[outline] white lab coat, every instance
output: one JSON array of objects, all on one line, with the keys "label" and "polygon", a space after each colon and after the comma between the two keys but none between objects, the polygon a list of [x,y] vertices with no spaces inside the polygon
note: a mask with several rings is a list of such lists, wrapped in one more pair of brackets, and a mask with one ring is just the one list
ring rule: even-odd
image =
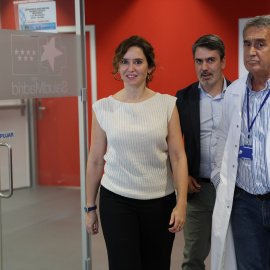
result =
[{"label": "white lab coat", "polygon": [[222,116],[217,137],[218,135],[216,158],[217,167],[213,170],[211,179],[218,173],[220,173],[220,181],[216,191],[216,199],[212,221],[211,256],[211,270],[237,270],[235,255],[234,246],[230,221],[237,172],[239,144],[241,131],[242,111],[242,107],[244,99],[246,84],[245,84],[247,76],[246,76],[234,82],[227,88],[224,99]]},{"label": "white lab coat", "polygon": [[[234,82],[227,88],[224,100],[222,116],[218,133],[217,149],[216,156],[216,167],[213,171],[211,177],[212,178],[218,173],[220,173],[220,182],[217,187],[216,198],[212,221],[211,270],[237,270],[235,256],[234,245],[230,221],[236,178],[237,174],[238,160],[239,144],[241,131],[242,111],[246,87],[246,82],[247,76],[244,77]],[[268,168],[268,172],[270,175],[270,151],[266,151],[266,159]],[[266,149],[270,149],[270,128],[267,133]]]}]

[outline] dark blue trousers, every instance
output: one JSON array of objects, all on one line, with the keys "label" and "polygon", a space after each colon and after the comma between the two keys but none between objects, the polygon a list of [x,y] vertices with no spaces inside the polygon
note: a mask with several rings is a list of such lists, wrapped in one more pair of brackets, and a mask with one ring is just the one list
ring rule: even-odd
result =
[{"label": "dark blue trousers", "polygon": [[233,206],[231,219],[232,223],[232,228],[237,262],[238,270],[270,270],[270,200],[260,200],[254,196],[240,189],[236,188],[234,196]]}]

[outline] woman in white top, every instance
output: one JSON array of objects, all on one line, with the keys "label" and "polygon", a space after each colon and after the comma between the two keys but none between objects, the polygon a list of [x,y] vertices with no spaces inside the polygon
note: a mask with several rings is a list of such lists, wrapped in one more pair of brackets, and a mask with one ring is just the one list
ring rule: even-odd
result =
[{"label": "woman in white top", "polygon": [[[93,235],[98,233],[99,229],[98,217],[96,211],[96,198],[100,184],[100,215],[103,232],[107,248],[110,270],[141,270],[145,269],[170,270],[170,259],[175,233],[182,230],[185,222],[187,198],[187,163],[182,138],[178,113],[175,104],[177,98],[167,95],[163,95],[149,89],[148,84],[156,67],[153,48],[146,40],[138,36],[132,36],[121,43],[116,50],[113,63],[115,79],[118,72],[125,87],[112,96],[97,101],[93,106],[91,144],[87,167],[87,181],[86,185],[87,195],[86,215],[85,222],[88,232]],[[175,194],[177,190],[177,200]]]}]

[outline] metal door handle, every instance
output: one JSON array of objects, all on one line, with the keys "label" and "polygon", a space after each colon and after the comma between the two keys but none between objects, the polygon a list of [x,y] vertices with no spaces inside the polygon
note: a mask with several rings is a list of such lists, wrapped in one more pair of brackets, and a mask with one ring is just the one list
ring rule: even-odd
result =
[{"label": "metal door handle", "polygon": [[13,192],[13,178],[12,161],[12,150],[11,146],[7,143],[0,143],[0,146],[4,146],[8,148],[9,167],[9,192],[8,194],[4,194],[0,192],[0,198],[10,198],[12,196]]},{"label": "metal door handle", "polygon": [[40,99],[38,102],[39,119],[42,120],[42,111],[48,109],[46,107],[42,107],[42,102]]}]

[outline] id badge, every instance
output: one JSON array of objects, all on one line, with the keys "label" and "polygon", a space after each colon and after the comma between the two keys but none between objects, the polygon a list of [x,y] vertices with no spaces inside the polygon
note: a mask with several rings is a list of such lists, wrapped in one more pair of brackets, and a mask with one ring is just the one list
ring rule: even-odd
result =
[{"label": "id badge", "polygon": [[248,145],[243,145],[245,146],[240,146],[238,158],[240,158],[246,160],[251,160],[252,162],[253,158],[253,151],[252,146]]}]

